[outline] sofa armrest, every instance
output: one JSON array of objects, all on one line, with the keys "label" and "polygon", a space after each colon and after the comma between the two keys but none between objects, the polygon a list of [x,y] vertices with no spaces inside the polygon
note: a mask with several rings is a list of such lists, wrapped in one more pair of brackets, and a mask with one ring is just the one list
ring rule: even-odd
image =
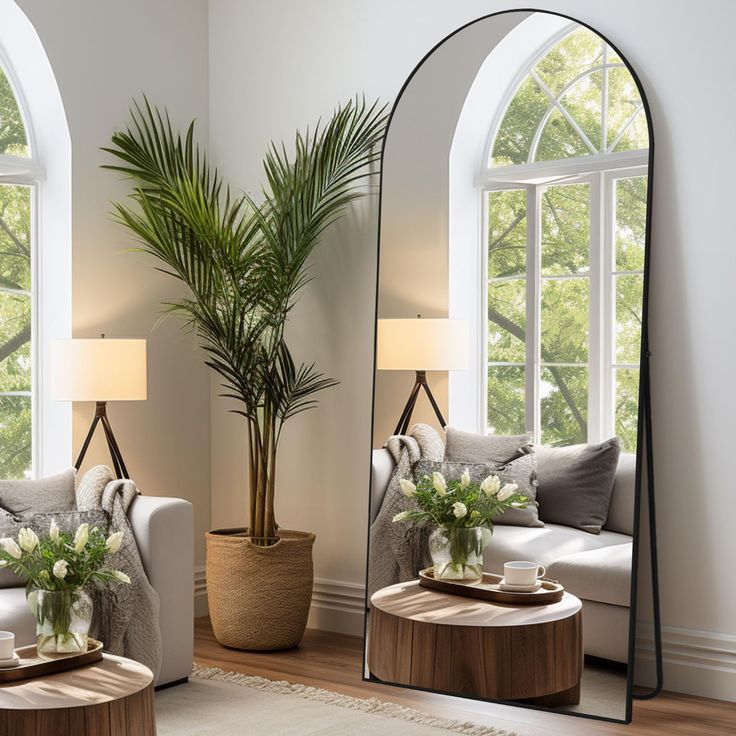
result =
[{"label": "sofa armrest", "polygon": [[391,454],[387,449],[374,449],[372,452],[372,467],[370,497],[370,523],[374,522],[380,509],[390,480],[393,472],[395,463]]},{"label": "sofa armrest", "polygon": [[160,601],[160,614],[159,619],[162,641],[162,666],[157,684],[162,685],[186,678],[191,673],[193,658],[194,554],[193,509],[191,503],[180,499],[145,496],[137,496],[131,504],[128,515],[144,568],[151,584],[158,594]]}]

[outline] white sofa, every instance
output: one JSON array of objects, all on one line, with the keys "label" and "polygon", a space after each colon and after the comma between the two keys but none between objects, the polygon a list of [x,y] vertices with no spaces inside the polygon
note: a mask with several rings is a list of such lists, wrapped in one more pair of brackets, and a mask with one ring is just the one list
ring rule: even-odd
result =
[{"label": "white sofa", "polygon": [[[547,567],[547,576],[557,580],[570,592],[583,601],[583,626],[584,648],[587,655],[623,663],[628,661],[629,624],[635,483],[635,455],[621,455],[619,462],[607,521],[599,536],[558,524],[547,524],[543,527],[522,527],[498,524],[494,528],[492,541],[484,553],[484,567],[487,571],[502,574],[504,562],[516,559],[533,560]],[[371,524],[378,513],[393,470],[393,460],[388,450],[373,450],[371,493]]]},{"label": "white sofa", "polygon": [[[162,686],[185,680],[191,672],[193,659],[193,515],[191,503],[180,499],[144,496],[139,496],[130,504],[129,519],[148,578],[160,597],[160,625],[162,637],[163,661],[157,685]],[[35,643],[35,622],[27,607],[24,587],[0,588],[0,629],[15,632],[17,647]]]}]

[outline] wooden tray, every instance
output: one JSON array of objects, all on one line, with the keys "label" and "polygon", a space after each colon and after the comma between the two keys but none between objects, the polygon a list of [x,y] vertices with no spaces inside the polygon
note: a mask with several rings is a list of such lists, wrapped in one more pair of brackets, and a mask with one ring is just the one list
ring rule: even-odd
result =
[{"label": "wooden tray", "polygon": [[21,660],[17,666],[0,670],[0,684],[14,682],[69,670],[94,663],[102,660],[103,652],[103,644],[91,638],[88,641],[88,649],[86,653],[61,656],[52,660],[41,659],[36,653],[36,644],[16,649],[15,652]]},{"label": "wooden tray", "polygon": [[543,579],[541,587],[536,592],[513,592],[501,590],[498,585],[504,576],[484,572],[482,581],[477,583],[465,583],[434,579],[434,571],[432,567],[419,571],[419,582],[421,586],[452,594],[500,603],[515,605],[545,605],[558,602],[562,599],[564,592],[564,587],[555,581]]}]

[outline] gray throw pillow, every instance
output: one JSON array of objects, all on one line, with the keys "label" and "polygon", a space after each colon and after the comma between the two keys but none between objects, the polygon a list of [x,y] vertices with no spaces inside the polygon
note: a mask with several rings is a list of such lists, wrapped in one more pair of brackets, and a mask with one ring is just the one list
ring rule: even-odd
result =
[{"label": "gray throw pillow", "polygon": [[76,472],[74,468],[69,468],[61,473],[45,478],[30,480],[0,480],[0,506],[15,517],[34,512],[56,512],[71,511],[76,508],[75,483]]},{"label": "gray throw pillow", "polygon": [[[106,536],[109,530],[110,521],[106,512],[101,509],[84,511],[74,511],[31,513],[15,517],[0,509],[0,538],[5,537],[17,538],[19,530],[23,527],[31,528],[40,538],[48,535],[52,519],[55,520],[61,531],[73,534],[82,523],[87,523],[92,527],[98,527]],[[2,569],[0,573],[0,588],[4,588],[25,586],[27,580],[19,576],[10,570]]]},{"label": "gray throw pillow", "polygon": [[458,463],[445,461],[441,463],[421,461],[414,468],[415,480],[426,475],[431,476],[433,472],[440,472],[448,481],[458,479],[467,468],[472,482],[480,484],[489,474],[498,475],[502,483],[516,483],[519,487],[518,492],[524,494],[530,502],[526,509],[510,509],[493,522],[494,524],[532,527],[540,527],[544,526],[538,515],[536,500],[537,491],[536,468],[536,457],[532,452],[505,464],[497,463]]},{"label": "gray throw pillow", "polygon": [[507,463],[530,452],[532,448],[527,435],[506,436],[500,435],[481,435],[464,431],[448,426],[446,430],[446,438],[444,460],[450,462],[491,463]]},{"label": "gray throw pillow", "polygon": [[564,447],[536,447],[537,464],[539,515],[544,522],[562,524],[598,535],[607,519],[620,452],[620,442],[617,437],[596,445],[583,444]]}]

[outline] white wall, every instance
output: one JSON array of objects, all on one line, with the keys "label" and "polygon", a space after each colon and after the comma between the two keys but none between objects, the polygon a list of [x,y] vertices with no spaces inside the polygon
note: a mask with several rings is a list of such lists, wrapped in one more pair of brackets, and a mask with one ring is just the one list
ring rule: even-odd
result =
[{"label": "white wall", "polygon": [[[67,0],[61,3],[38,0],[19,0],[18,4],[34,25],[48,56],[60,90],[70,130],[72,149],[73,332],[76,337],[93,337],[104,331],[109,337],[146,337],[148,341],[148,401],[111,404],[108,411],[129,470],[145,494],[183,497],[194,503],[197,565],[204,562],[203,533],[210,523],[209,377],[191,337],[183,335],[174,319],[152,330],[159,315],[159,300],[181,293],[174,281],[154,271],[148,258],[123,252],[133,244],[125,232],[109,220],[110,201],[123,198],[129,187],[114,174],[99,169],[110,158],[98,149],[108,144],[112,131],[126,123],[129,101],[145,92],[153,102],[168,108],[175,122],[185,126],[194,116],[200,120],[200,138],[206,142],[208,113],[207,0],[128,0],[123,4],[107,0]],[[85,435],[95,406],[81,403],[74,407],[74,448],[78,449]],[[101,433],[88,455],[85,465],[109,460]]]},{"label": "white wall", "polygon": [[[471,274],[461,283],[451,280],[448,253],[448,239],[450,224],[450,155],[456,128],[470,89],[486,58],[509,33],[528,17],[530,13],[512,13],[476,24],[451,38],[431,55],[413,77],[393,115],[385,146],[383,163],[378,314],[380,318],[415,317],[418,312],[425,317],[459,317],[449,314],[450,290],[465,292],[473,304],[477,306],[478,257],[472,258]],[[395,428],[397,417],[406,399],[413,376],[410,372],[378,371],[376,375],[375,415],[373,429],[374,447],[381,447]],[[446,422],[470,431],[476,431],[475,419],[470,427],[458,422],[448,409],[448,372],[435,372],[427,376]],[[471,235],[458,241],[478,255],[477,192],[471,183],[480,166],[481,153],[470,166],[470,201],[473,206]],[[440,427],[427,399],[422,393],[412,419]],[[456,371],[452,380],[465,384],[478,377],[477,370]],[[489,120],[494,110],[489,106],[483,112]],[[484,148],[486,132],[478,143]],[[469,335],[477,334],[470,326]]]},{"label": "white wall", "polygon": [[[717,587],[717,572],[731,564],[736,497],[719,462],[736,440],[736,398],[732,388],[733,344],[726,336],[736,269],[727,214],[733,197],[731,173],[736,165],[736,151],[729,144],[736,103],[722,92],[732,86],[728,57],[736,7],[726,0],[697,4],[667,0],[620,0],[614,5],[583,0],[539,0],[537,6],[568,14],[588,23],[617,44],[639,73],[651,105],[656,137],[651,320],[663,618],[669,643],[667,686],[726,697],[736,672],[736,594],[730,586]],[[290,137],[294,129],[329,113],[336,102],[358,92],[391,101],[413,67],[432,45],[458,26],[491,11],[515,7],[507,1],[376,0],[371,3],[210,0],[210,142],[223,173],[238,186],[255,187],[261,177],[259,158],[267,140]],[[295,350],[344,382],[325,397],[319,410],[295,420],[286,434],[281,460],[277,506],[280,523],[316,531],[316,571],[325,608],[316,611],[325,621],[338,594],[324,580],[361,584],[364,576],[368,453],[371,445],[371,358],[375,280],[375,204],[364,205],[331,235],[314,257],[315,280],[306,291],[294,315],[290,337]],[[242,429],[217,400],[212,410],[213,524],[244,521]],[[722,652],[708,662],[705,642],[715,643]]]}]

